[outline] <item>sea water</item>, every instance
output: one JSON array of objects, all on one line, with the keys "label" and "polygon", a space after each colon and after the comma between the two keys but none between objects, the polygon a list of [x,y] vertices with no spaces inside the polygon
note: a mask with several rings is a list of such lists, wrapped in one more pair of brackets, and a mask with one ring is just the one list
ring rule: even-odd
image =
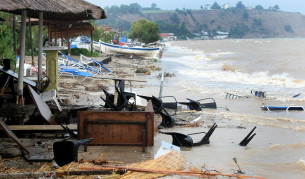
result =
[{"label": "sea water", "polygon": [[[305,39],[255,39],[231,40],[220,40],[180,41],[168,43],[160,61],[162,71],[154,72],[147,81],[148,87],[134,89],[138,94],[150,96],[159,96],[160,86],[160,80],[157,76],[162,72],[173,73],[175,77],[164,77],[162,96],[175,96],[178,101],[189,101],[185,98],[197,100],[209,97],[215,99],[218,109],[204,109],[196,114],[202,115],[201,122],[206,125],[206,119],[213,121],[218,125],[210,139],[210,144],[190,148],[182,147],[181,152],[186,158],[188,166],[194,166],[204,171],[209,170],[216,170],[222,173],[233,174],[239,169],[232,158],[236,158],[240,169],[248,176],[264,177],[277,179],[288,178],[301,179],[305,178],[305,111],[265,111],[260,108],[264,105],[277,106],[305,106],[305,74],[303,68],[305,64]],[[148,148],[146,153],[141,153],[141,147],[116,147],[88,148],[94,153],[102,152],[106,159],[123,161],[131,163],[143,160],[153,159],[163,141],[171,143],[171,136],[157,133],[154,142],[154,146]],[[183,128],[179,127],[161,129],[165,131],[173,131],[185,134],[207,131],[208,127],[204,126]],[[246,147],[238,146],[239,142],[256,126],[256,135]],[[251,91],[265,91],[266,99],[251,94]],[[243,98],[228,98],[227,93],[234,94]],[[195,135],[192,140],[197,141],[203,136]],[[301,93],[296,99],[292,96]],[[169,177],[168,178],[177,178],[177,176]]]},{"label": "sea water", "polygon": [[[303,68],[305,64],[305,39],[270,39],[216,40],[182,41],[173,42],[168,44],[161,60],[162,70],[168,73],[174,73],[176,77],[165,78],[163,90],[163,96],[174,95],[178,101],[187,101],[186,98],[197,100],[209,97],[214,98],[218,107],[227,107],[229,111],[220,109],[214,110],[203,110],[201,113],[221,120],[216,121],[219,126],[211,136],[211,145],[182,149],[182,152],[190,163],[198,168],[205,166],[205,168],[218,170],[225,173],[231,173],[238,168],[232,159],[236,157],[241,168],[245,171],[246,175],[260,176],[270,178],[305,178],[305,111],[299,111],[265,111],[260,108],[264,105],[275,106],[305,106],[305,73]],[[255,131],[256,135],[246,148],[237,145],[255,125],[257,127]],[[177,128],[168,130],[186,134],[208,130],[200,128]],[[156,135],[157,146],[163,139],[171,143],[171,138],[163,135]],[[253,91],[263,91],[267,98],[256,97]],[[239,97],[232,99],[227,96],[228,92]],[[235,128],[239,126],[247,125],[247,129],[241,130]],[[292,96],[301,93],[296,99]]]}]

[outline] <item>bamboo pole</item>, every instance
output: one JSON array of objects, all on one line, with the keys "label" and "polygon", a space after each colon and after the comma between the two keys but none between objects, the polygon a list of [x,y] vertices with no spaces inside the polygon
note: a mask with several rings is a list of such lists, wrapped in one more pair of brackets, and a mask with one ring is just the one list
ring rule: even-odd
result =
[{"label": "bamboo pole", "polygon": [[39,12],[39,39],[38,54],[38,80],[39,82],[42,78],[42,54],[43,38],[43,12]]},{"label": "bamboo pole", "polygon": [[264,177],[260,177],[246,176],[230,174],[211,173],[209,172],[201,172],[183,171],[165,170],[158,170],[148,169],[136,168],[125,166],[107,166],[109,165],[102,167],[81,167],[78,169],[89,170],[108,170],[112,168],[113,169],[120,169],[132,171],[141,172],[159,173],[177,175],[183,175],[190,176],[190,175],[198,177],[202,177],[219,176],[224,176],[240,178],[250,178],[263,179],[267,179]]},{"label": "bamboo pole", "polygon": [[26,26],[26,20],[27,12],[26,10],[22,10],[21,30],[20,39],[20,57],[19,66],[18,83],[18,88],[17,99],[16,103],[20,105],[21,106],[23,106],[23,85],[24,73],[24,69],[25,51],[25,44]]}]

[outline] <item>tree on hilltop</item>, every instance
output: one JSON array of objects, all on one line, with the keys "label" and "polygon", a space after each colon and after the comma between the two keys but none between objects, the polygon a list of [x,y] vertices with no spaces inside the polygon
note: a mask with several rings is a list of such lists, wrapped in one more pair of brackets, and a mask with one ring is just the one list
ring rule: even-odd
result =
[{"label": "tree on hilltop", "polygon": [[217,2],[213,2],[215,3],[211,6],[211,9],[221,9],[221,7]]},{"label": "tree on hilltop", "polygon": [[278,11],[280,9],[278,5],[275,5],[273,8],[274,11]]},{"label": "tree on hilltop", "polygon": [[264,10],[264,8],[260,5],[256,5],[254,9],[257,10]]},{"label": "tree on hilltop", "polygon": [[129,37],[134,39],[137,38],[138,38],[138,40],[144,43],[149,43],[157,41],[160,39],[159,33],[160,31],[160,29],[157,24],[151,21],[149,21],[145,19],[141,19],[136,22],[134,22],[132,23],[131,32],[129,35]]},{"label": "tree on hilltop", "polygon": [[241,2],[243,1],[239,1],[236,5],[236,8],[239,9],[246,9],[245,5]]}]

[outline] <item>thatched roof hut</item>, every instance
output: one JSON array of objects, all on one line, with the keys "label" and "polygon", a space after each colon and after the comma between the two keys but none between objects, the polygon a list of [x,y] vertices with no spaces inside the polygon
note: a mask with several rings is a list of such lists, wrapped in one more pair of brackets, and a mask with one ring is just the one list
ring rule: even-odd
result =
[{"label": "thatched roof hut", "polygon": [[44,20],[77,20],[100,19],[105,19],[106,17],[105,12],[102,8],[82,0],[1,0],[0,7],[0,11],[3,11],[15,14],[21,14],[22,10],[27,10],[27,16],[34,18],[39,18],[39,12],[43,12]]}]

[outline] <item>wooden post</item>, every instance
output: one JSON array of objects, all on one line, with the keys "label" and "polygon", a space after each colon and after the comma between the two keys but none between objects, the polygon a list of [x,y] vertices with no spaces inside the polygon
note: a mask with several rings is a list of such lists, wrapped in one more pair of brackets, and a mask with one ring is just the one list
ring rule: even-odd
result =
[{"label": "wooden post", "polygon": [[32,30],[31,26],[31,22],[30,18],[28,18],[29,20],[29,30],[30,36],[31,50],[32,61],[32,65],[34,65],[34,56],[33,45]]},{"label": "wooden post", "polygon": [[43,40],[43,36],[42,38],[43,34],[42,35],[43,31],[43,12],[39,12],[39,39],[38,54],[38,81],[42,79],[42,52]]},{"label": "wooden post", "polygon": [[68,36],[68,56],[72,55],[71,54],[71,50],[70,43],[69,38],[70,40],[69,33],[70,32],[66,32],[68,33],[67,38]]},{"label": "wooden post", "polygon": [[48,35],[49,47],[51,47],[51,35],[50,28],[50,24],[48,22]]},{"label": "wooden post", "polygon": [[57,46],[57,38],[56,29],[56,25],[54,25],[55,33],[54,31],[55,41],[55,46]]},{"label": "wooden post", "polygon": [[93,32],[91,28],[91,57],[93,57]]},{"label": "wooden post", "polygon": [[17,54],[16,49],[16,18],[14,14],[13,15],[13,48],[15,55]]},{"label": "wooden post", "polygon": [[18,82],[18,86],[17,99],[16,103],[22,106],[23,106],[23,88],[24,70],[25,52],[25,45],[26,27],[26,20],[27,12],[26,10],[22,10],[21,28],[20,37],[20,56],[19,67]]},{"label": "wooden post", "polygon": [[61,25],[61,46],[64,46],[63,33],[63,25]]}]

